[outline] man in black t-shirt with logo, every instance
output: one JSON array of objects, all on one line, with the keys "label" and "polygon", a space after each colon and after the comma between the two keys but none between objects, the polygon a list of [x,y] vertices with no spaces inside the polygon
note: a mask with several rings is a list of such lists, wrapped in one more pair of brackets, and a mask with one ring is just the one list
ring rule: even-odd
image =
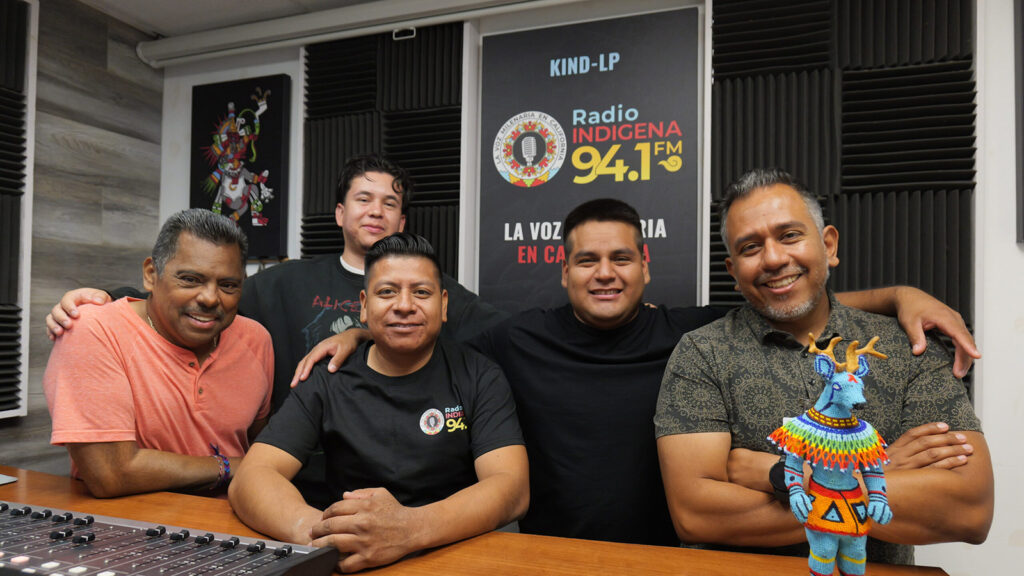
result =
[{"label": "man in black t-shirt with logo", "polygon": [[[244,459],[228,492],[237,516],[256,530],[282,540],[338,548],[343,556],[338,569],[349,571],[390,563],[414,551],[434,547],[491,530],[521,517],[529,501],[526,453],[508,384],[498,367],[478,353],[438,338],[446,315],[448,295],[442,286],[440,270],[430,244],[416,235],[398,233],[376,243],[366,255],[365,288],[360,294],[361,316],[371,335],[335,374],[319,366],[308,381],[291,393]],[[308,505],[291,481],[320,442],[326,455],[328,483],[338,500],[322,511]]]}]

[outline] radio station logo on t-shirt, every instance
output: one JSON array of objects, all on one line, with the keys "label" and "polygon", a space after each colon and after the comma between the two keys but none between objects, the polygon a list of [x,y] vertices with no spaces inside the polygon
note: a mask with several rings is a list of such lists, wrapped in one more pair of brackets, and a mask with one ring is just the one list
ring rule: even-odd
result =
[{"label": "radio station logo on t-shirt", "polygon": [[423,432],[428,435],[435,435],[443,429],[445,423],[445,419],[442,413],[437,408],[430,408],[423,413],[420,418],[420,427]]},{"label": "radio station logo on t-shirt", "polygon": [[420,418],[420,427],[423,432],[428,435],[435,435],[445,428],[450,433],[462,430],[468,430],[468,425],[465,421],[465,414],[463,406],[459,405],[454,407],[446,407],[443,414],[440,410],[434,408],[430,408],[423,413]]},{"label": "radio station logo on t-shirt", "polygon": [[465,413],[462,406],[458,405],[459,406],[445,408],[445,421],[448,433],[455,432],[461,430],[468,430],[468,425],[464,422],[465,418]]},{"label": "radio station logo on t-shirt", "polygon": [[516,114],[504,123],[495,138],[492,153],[496,169],[505,180],[514,185],[521,187],[535,187],[544,184],[556,175],[565,159],[567,148],[566,136],[560,124],[552,117],[541,111],[527,111]]}]

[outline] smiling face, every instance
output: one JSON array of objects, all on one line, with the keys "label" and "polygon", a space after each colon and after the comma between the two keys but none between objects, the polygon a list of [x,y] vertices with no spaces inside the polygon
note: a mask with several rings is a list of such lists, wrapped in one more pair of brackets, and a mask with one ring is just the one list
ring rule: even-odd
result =
[{"label": "smiling face", "polygon": [[636,316],[643,296],[644,287],[650,280],[647,264],[637,245],[639,231],[629,224],[618,221],[587,221],[577,226],[570,232],[566,242],[569,251],[562,266],[562,284],[566,289],[569,300],[578,319],[586,324],[599,329],[611,329],[621,326]]},{"label": "smiling face", "polygon": [[838,233],[834,227],[828,225],[820,233],[801,195],[788,185],[777,184],[758,189],[732,203],[727,215],[728,244],[731,256],[726,259],[727,268],[746,300],[776,328],[804,339],[809,331],[820,333],[827,321],[829,309],[825,286],[830,267],[838,264],[837,251]]},{"label": "smiling face", "polygon": [[394,177],[389,174],[381,172],[367,172],[353,178],[345,195],[344,202],[336,205],[336,222],[343,230],[345,245],[343,255],[348,263],[361,267],[366,251],[376,242],[381,239],[404,229],[405,217],[402,213],[403,197],[393,189]]},{"label": "smiling face", "polygon": [[178,239],[176,253],[166,262],[162,273],[158,274],[152,258],[147,258],[143,265],[144,287],[151,293],[146,306],[146,313],[158,333],[173,344],[193,351],[202,360],[213,350],[215,338],[235,319],[244,275],[240,248],[235,244],[220,245],[196,238],[188,232],[182,232]]},{"label": "smiling face", "polygon": [[375,261],[371,269],[367,270],[366,287],[360,294],[361,307],[360,320],[367,325],[375,345],[383,356],[389,357],[391,362],[408,364],[410,359],[429,359],[446,317],[448,295],[441,285],[439,271],[430,259],[420,256],[395,255],[383,257]]}]

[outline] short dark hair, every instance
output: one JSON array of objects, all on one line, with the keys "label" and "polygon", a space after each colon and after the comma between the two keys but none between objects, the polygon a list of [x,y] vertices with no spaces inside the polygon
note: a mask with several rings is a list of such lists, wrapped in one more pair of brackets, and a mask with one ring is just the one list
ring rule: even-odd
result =
[{"label": "short dark hair", "polygon": [[727,250],[731,251],[728,240],[726,224],[728,211],[733,203],[747,196],[756,190],[780,184],[793,188],[802,198],[819,232],[824,231],[824,219],[818,197],[807,188],[803,183],[787,172],[778,168],[755,168],[741,175],[727,187],[720,205],[721,233],[722,240],[726,245]]},{"label": "short dark hair", "polygon": [[578,226],[590,221],[607,222],[621,222],[632,226],[635,230],[635,236],[638,250],[643,251],[643,238],[640,217],[636,210],[629,204],[620,200],[609,198],[600,198],[584,202],[569,212],[564,221],[562,233],[562,237],[567,253],[571,252],[572,248],[569,242],[569,234]]},{"label": "short dark hair", "polygon": [[394,179],[392,185],[393,189],[399,196],[401,200],[401,210],[403,214],[407,213],[414,186],[412,179],[404,169],[387,158],[377,154],[366,154],[350,158],[343,167],[338,179],[336,191],[336,199],[338,204],[343,204],[353,179],[360,177],[369,172],[379,172],[391,175]]},{"label": "short dark hair", "polygon": [[241,265],[244,272],[247,256],[248,243],[245,233],[229,218],[201,208],[193,208],[178,212],[169,217],[160,230],[152,251],[152,257],[157,274],[161,274],[167,262],[174,257],[178,248],[178,242],[181,234],[186,232],[197,239],[207,241],[217,245],[237,245],[240,251]]},{"label": "short dark hair", "polygon": [[441,268],[435,252],[430,242],[421,236],[406,232],[398,232],[375,242],[367,252],[364,259],[364,288],[367,288],[372,268],[379,260],[389,257],[403,256],[420,257],[428,259],[434,266],[439,285],[443,284]]}]

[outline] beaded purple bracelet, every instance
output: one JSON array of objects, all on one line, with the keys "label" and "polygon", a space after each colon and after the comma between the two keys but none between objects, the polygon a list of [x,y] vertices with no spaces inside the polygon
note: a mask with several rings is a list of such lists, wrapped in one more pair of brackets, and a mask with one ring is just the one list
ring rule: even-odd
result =
[{"label": "beaded purple bracelet", "polygon": [[229,484],[232,478],[232,473],[229,459],[221,454],[217,445],[211,443],[210,445],[214,452],[213,456],[218,462],[220,468],[217,480],[212,489],[219,489]]}]

